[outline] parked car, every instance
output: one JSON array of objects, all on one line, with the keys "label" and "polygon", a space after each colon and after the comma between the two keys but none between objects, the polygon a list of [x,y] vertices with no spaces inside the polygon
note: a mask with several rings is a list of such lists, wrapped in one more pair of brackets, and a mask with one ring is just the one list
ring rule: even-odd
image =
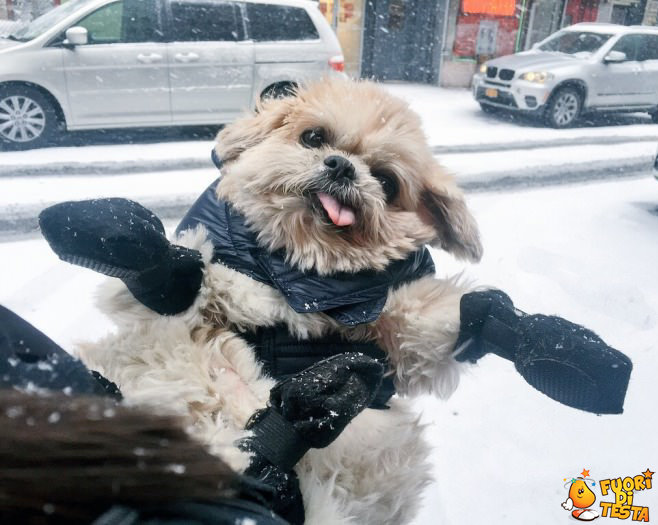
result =
[{"label": "parked car", "polygon": [[658,27],[640,26],[626,26],[598,23],[581,23],[566,28],[550,36],[527,51],[490,60],[483,64],[473,78],[472,88],[474,97],[485,111],[500,108],[515,111],[529,112],[542,117],[548,125],[558,128],[571,126],[581,114],[594,111],[649,112],[654,122],[658,122]]},{"label": "parked car", "polygon": [[335,35],[315,3],[303,0],[237,1],[205,0],[69,0],[0,41],[0,139],[15,146],[32,147],[44,144],[60,130],[218,124],[229,122],[264,96],[279,96],[297,84],[328,74],[342,74],[344,62],[340,46]]}]

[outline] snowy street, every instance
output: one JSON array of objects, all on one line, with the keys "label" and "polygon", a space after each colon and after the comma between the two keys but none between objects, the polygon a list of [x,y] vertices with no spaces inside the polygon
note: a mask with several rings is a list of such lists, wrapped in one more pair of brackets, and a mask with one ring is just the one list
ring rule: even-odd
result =
[{"label": "snowy street", "polygon": [[[406,100],[421,117],[425,131],[438,159],[455,174],[464,188],[470,190],[530,186],[584,180],[631,177],[649,170],[658,149],[658,124],[652,124],[647,114],[615,115],[586,119],[577,127],[561,130],[546,128],[536,121],[526,118],[489,115],[482,112],[468,90],[448,89],[422,85],[386,84],[387,89]],[[80,199],[104,196],[121,196],[139,199],[163,216],[174,219],[181,214],[199,192],[217,176],[209,158],[214,131],[201,130],[196,141],[194,132],[184,131],[185,141],[180,140],[174,129],[130,134],[89,132],[72,134],[62,147],[20,152],[0,152],[0,239],[17,234],[34,233],[37,213],[45,206],[64,199]],[[95,145],[76,147],[82,137],[86,137]],[[122,144],[121,140],[137,139],[137,144]],[[153,143],[160,133],[166,141]]]},{"label": "snowy street", "polygon": [[[623,416],[596,416],[557,404],[527,385],[511,364],[491,355],[466,371],[455,394],[447,400],[423,399],[417,404],[428,424],[427,437],[437,448],[433,459],[439,483],[428,488],[425,506],[415,525],[557,524],[573,521],[560,505],[567,497],[562,481],[590,468],[593,479],[624,477],[658,467],[657,433],[658,371],[658,182],[650,171],[658,146],[658,126],[643,114],[610,117],[610,122],[585,120],[581,127],[563,130],[548,129],[528,120],[515,121],[482,113],[468,91],[394,83],[386,88],[407,100],[420,115],[437,157],[465,186],[468,203],[480,225],[485,255],[479,265],[464,265],[444,253],[434,252],[439,277],[463,272],[465,279],[504,289],[525,312],[555,314],[587,326],[632,359],[634,366]],[[209,158],[213,138],[207,135],[198,140],[113,145],[69,146],[33,151],[0,153],[0,303],[14,310],[69,350],[80,340],[99,338],[113,327],[94,307],[94,289],[104,278],[92,272],[60,262],[35,229],[35,217],[43,207],[55,202],[105,196],[129,197],[139,201],[166,218],[165,226],[172,230],[185,209],[218,174]],[[658,490],[636,493],[635,502],[658,513]]]}]

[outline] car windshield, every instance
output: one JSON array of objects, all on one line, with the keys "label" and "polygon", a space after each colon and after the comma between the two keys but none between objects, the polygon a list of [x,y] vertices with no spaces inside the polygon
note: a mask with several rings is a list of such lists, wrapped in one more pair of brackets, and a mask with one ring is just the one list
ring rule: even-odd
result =
[{"label": "car windshield", "polygon": [[556,52],[578,56],[589,56],[595,52],[606,42],[611,38],[612,34],[607,34],[595,32],[575,31],[561,31],[543,42],[538,48],[540,51]]},{"label": "car windshield", "polygon": [[74,12],[83,5],[93,0],[71,0],[49,11],[13,32],[9,37],[11,39],[25,42],[33,39],[39,36],[64,19]]}]

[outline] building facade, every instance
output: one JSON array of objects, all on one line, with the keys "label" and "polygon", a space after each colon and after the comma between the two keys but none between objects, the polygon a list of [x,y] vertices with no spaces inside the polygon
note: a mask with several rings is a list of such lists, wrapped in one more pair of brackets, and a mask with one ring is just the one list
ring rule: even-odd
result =
[{"label": "building facade", "polygon": [[656,25],[658,17],[658,0],[319,0],[319,7],[335,28],[345,54],[346,72],[352,76],[382,80],[419,82],[452,86],[467,86],[477,65],[487,59],[524,50],[563,27],[580,22],[607,22],[628,25],[641,24]]},{"label": "building facade", "polygon": [[[487,59],[524,50],[561,28],[575,23],[595,21],[632,25],[637,24],[658,25],[658,0],[317,0],[319,8],[336,31],[345,56],[345,70],[350,76],[389,81],[404,81],[467,87],[478,64]],[[64,0],[0,0],[0,20],[29,20]]]},{"label": "building facade", "polygon": [[60,4],[61,0],[0,0],[0,20],[11,20],[28,21],[33,19],[55,6]]},{"label": "building facade", "polygon": [[361,74],[361,66],[365,9],[366,0],[319,0],[319,7],[329,23],[334,27],[342,48],[345,59],[345,71],[351,76],[359,78]]},{"label": "building facade", "polygon": [[329,22],[334,26],[345,55],[345,71],[352,76],[388,80],[437,83],[441,64],[440,55],[447,11],[447,1],[440,0],[319,0],[319,7]]}]

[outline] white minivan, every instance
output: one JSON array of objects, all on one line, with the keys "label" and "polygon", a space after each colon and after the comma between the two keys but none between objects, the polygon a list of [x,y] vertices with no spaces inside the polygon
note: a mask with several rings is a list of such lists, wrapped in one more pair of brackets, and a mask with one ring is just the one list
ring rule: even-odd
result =
[{"label": "white minivan", "polygon": [[264,96],[279,96],[298,84],[330,74],[343,74],[343,57],[337,38],[315,3],[303,0],[235,1],[213,0],[70,0],[0,40],[0,141],[18,147],[35,147],[48,142],[60,130],[218,124],[229,122]]}]

